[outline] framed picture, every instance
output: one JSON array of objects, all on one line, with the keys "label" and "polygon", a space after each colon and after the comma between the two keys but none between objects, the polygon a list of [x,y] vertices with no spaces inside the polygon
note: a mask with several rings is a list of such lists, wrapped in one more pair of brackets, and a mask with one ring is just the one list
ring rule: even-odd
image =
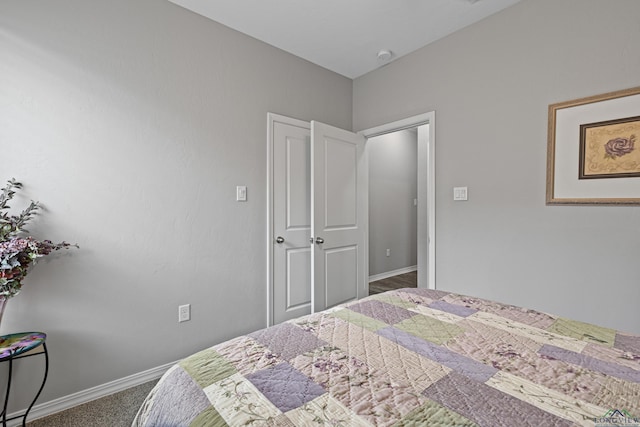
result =
[{"label": "framed picture", "polygon": [[640,177],[640,116],[580,125],[580,132],[579,179],[599,179],[621,177]]},{"label": "framed picture", "polygon": [[640,205],[640,87],[549,105],[546,201],[548,205]]}]

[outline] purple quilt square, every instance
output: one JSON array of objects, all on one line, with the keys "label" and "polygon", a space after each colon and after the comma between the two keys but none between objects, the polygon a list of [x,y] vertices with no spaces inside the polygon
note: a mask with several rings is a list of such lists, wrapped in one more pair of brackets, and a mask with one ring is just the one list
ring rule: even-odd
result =
[{"label": "purple quilt square", "polygon": [[458,413],[482,426],[502,427],[525,426],[541,426],[568,427],[575,425],[569,421],[556,416],[517,398],[500,391],[483,383],[475,381],[455,372],[452,372],[427,388],[422,394],[432,400],[453,411]]},{"label": "purple quilt square", "polygon": [[313,333],[305,331],[298,327],[289,323],[283,323],[248,335],[285,360],[290,360],[299,355],[327,345],[327,342],[316,337]]},{"label": "purple quilt square", "polygon": [[605,361],[586,355],[578,353],[547,344],[544,344],[537,353],[543,356],[580,366],[584,368],[628,381],[640,384],[640,371],[636,370],[632,368]]},{"label": "purple quilt square", "polygon": [[467,317],[477,312],[477,310],[475,309],[459,305],[440,300],[432,302],[428,307],[449,313],[462,317]]},{"label": "purple quilt square", "polygon": [[293,368],[289,363],[283,362],[271,368],[255,372],[246,376],[246,377],[258,390],[282,412],[286,412],[297,408],[325,393],[324,389],[305,375]]},{"label": "purple quilt square", "polygon": [[631,353],[635,355],[640,355],[640,336],[636,336],[628,335],[618,332],[616,335],[614,347],[620,350]]},{"label": "purple quilt square", "polygon": [[400,290],[401,291],[407,293],[411,293],[427,298],[434,300],[440,299],[450,294],[450,292],[430,289],[420,288],[405,288]]},{"label": "purple quilt square", "polygon": [[167,374],[159,384],[153,402],[150,413],[148,415],[146,425],[153,426],[169,426],[188,425],[202,412],[211,407],[211,403],[205,393],[192,377],[183,369],[179,367]]},{"label": "purple quilt square", "polygon": [[349,306],[349,309],[385,323],[392,325],[417,315],[417,313],[412,312],[401,307],[375,300],[371,300]]},{"label": "purple quilt square", "polygon": [[465,356],[456,353],[443,346],[432,343],[415,336],[407,332],[391,327],[379,329],[376,333],[414,352],[452,369],[458,373],[475,381],[484,382],[493,376],[498,370],[492,366],[487,365]]}]

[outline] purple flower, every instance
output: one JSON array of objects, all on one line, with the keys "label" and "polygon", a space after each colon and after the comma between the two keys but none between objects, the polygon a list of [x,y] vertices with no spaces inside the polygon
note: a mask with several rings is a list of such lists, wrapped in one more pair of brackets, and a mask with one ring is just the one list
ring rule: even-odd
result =
[{"label": "purple flower", "polygon": [[628,138],[624,138],[620,137],[609,140],[604,146],[605,150],[605,158],[609,158],[614,159],[617,157],[621,157],[634,151],[635,135],[632,135]]},{"label": "purple flower", "polygon": [[54,244],[48,240],[39,241],[31,237],[14,237],[9,240],[0,242],[0,296],[10,297],[15,295],[19,292],[22,285],[22,281],[37,258],[48,255],[53,251],[72,246],[65,242]]},{"label": "purple flower", "polygon": [[25,237],[18,237],[27,231],[23,228],[27,222],[33,218],[40,206],[38,202],[32,201],[29,206],[18,215],[8,215],[9,204],[16,192],[22,185],[13,179],[7,182],[6,187],[0,190],[0,297],[5,298],[12,297],[19,293],[22,286],[22,281],[37,258],[48,255],[53,251],[72,246],[78,247],[65,242],[55,244],[49,240],[37,240],[31,236]]},{"label": "purple flower", "polygon": [[342,365],[338,363],[325,359],[319,359],[314,363],[314,367],[318,369],[323,372],[339,372],[342,367]]}]

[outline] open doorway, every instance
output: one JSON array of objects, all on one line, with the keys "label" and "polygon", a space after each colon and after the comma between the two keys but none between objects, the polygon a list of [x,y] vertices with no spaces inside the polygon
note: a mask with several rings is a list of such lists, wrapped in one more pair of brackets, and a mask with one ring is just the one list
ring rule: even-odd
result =
[{"label": "open doorway", "polygon": [[369,179],[369,240],[368,244],[369,254],[369,295],[405,287],[417,287],[417,228],[418,182],[417,178],[418,156],[418,141],[417,128],[410,128],[372,137],[367,140]]},{"label": "open doorway", "polygon": [[[371,282],[393,276],[400,280],[393,287],[412,287],[417,279],[418,288],[436,288],[435,273],[435,112],[430,112],[365,130],[359,132],[367,138],[366,150],[371,169],[375,168],[378,160],[385,162],[395,156],[406,159],[413,154],[416,162],[405,167],[412,170],[415,166],[416,177],[411,173],[396,174],[397,183],[396,194],[390,197],[388,205],[381,208],[375,207],[381,202],[374,199],[381,195],[370,195],[374,200],[374,207],[370,203],[368,208],[382,210],[368,219],[375,223],[369,225],[368,239],[382,235],[382,242],[376,237],[371,245],[367,243],[367,249],[375,252],[368,255],[369,264],[367,268]],[[377,218],[381,214],[396,221],[395,226],[389,227],[399,235],[371,230],[379,225]],[[391,144],[396,144],[397,152],[393,152],[392,145],[386,146],[380,159],[376,159],[380,153],[376,153],[376,141],[377,137],[383,137],[378,141],[386,141]],[[399,256],[393,261],[394,252],[391,241],[400,248]],[[410,224],[397,224],[402,221],[411,222],[412,214],[415,214],[416,222],[415,228]],[[370,180],[387,179],[391,178],[370,176]],[[400,168],[401,163],[395,162],[395,167]],[[415,259],[411,254],[415,247]],[[414,180],[415,185],[407,180]],[[395,203],[391,203],[391,199],[395,199]],[[412,148],[415,143],[418,148]],[[400,240],[400,234],[405,237]],[[408,233],[413,233],[414,238]]]}]

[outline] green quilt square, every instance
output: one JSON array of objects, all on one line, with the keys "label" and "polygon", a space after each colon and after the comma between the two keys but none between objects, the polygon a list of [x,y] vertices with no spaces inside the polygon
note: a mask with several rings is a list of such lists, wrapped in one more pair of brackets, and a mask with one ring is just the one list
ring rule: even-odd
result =
[{"label": "green quilt square", "polygon": [[409,413],[400,421],[392,425],[395,427],[417,427],[421,426],[448,427],[454,426],[459,427],[479,427],[476,423],[457,413],[433,401],[429,400],[425,404]]},{"label": "green quilt square", "polygon": [[189,425],[189,427],[228,427],[228,425],[219,413],[211,406],[205,410],[198,415]]},{"label": "green quilt square", "polygon": [[336,317],[363,328],[374,332],[380,329],[389,326],[383,322],[353,311],[348,309],[339,310],[330,314],[330,315]]},{"label": "green quilt square", "polygon": [[216,382],[226,378],[236,373],[236,368],[217,352],[211,349],[207,349],[197,353],[179,362],[179,364],[197,383],[202,389]]},{"label": "green quilt square", "polygon": [[616,332],[615,330],[586,323],[562,318],[558,318],[547,330],[561,335],[571,337],[584,341],[595,343],[609,347],[613,347],[615,342]]},{"label": "green quilt square", "polygon": [[463,329],[457,325],[441,321],[431,317],[422,315],[418,315],[394,325],[397,328],[418,337],[436,344],[441,345],[463,333]]}]

